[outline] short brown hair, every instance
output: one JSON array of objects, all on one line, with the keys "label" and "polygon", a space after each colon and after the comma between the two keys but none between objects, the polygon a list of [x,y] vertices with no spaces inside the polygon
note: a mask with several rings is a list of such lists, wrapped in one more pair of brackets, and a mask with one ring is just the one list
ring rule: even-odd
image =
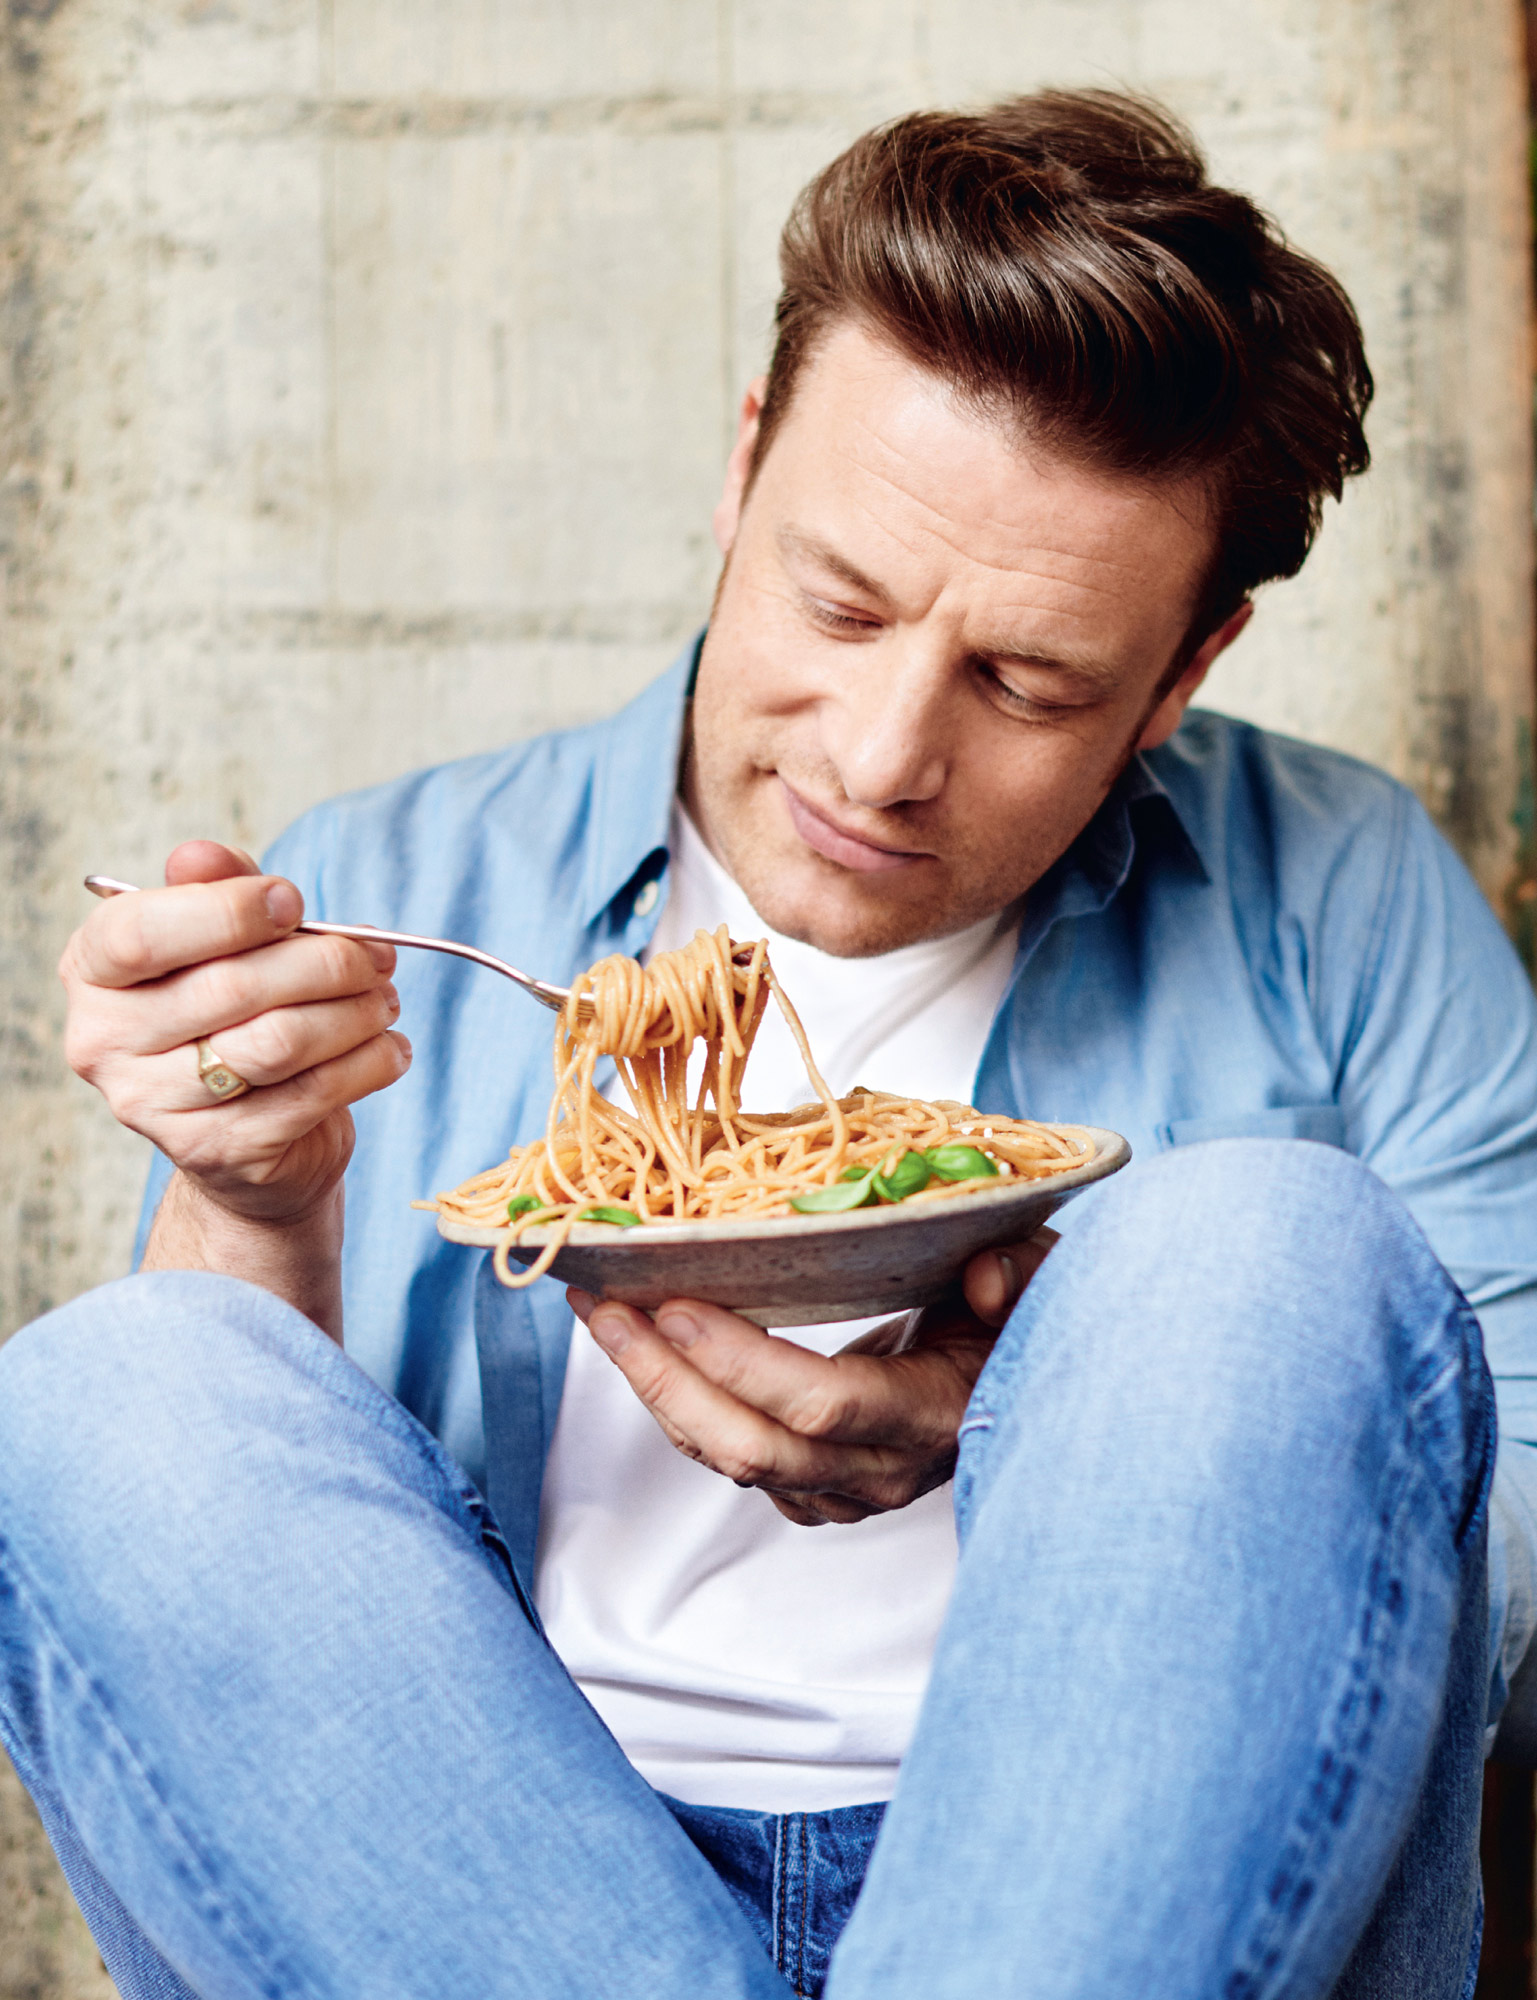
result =
[{"label": "short brown hair", "polygon": [[834,323],[861,322],[987,410],[1007,413],[1048,444],[1086,463],[1137,476],[1192,478],[1205,485],[1218,534],[1193,642],[1215,628],[1262,582],[1296,573],[1317,534],[1323,499],[1369,463],[1362,421],[1373,390],[1358,321],[1344,289],[1322,265],[1294,249],[1247,196],[1211,184],[1195,139],[1162,107],[1115,91],[1051,91],[1009,100],[979,114],[913,113],[862,136],[803,190],[782,233],[776,337],[752,470],[756,471],[788,409],[800,369]]}]

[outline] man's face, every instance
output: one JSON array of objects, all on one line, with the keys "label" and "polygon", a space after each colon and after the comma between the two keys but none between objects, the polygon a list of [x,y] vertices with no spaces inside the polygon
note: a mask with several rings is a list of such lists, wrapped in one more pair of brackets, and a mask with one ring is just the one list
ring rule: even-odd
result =
[{"label": "man's face", "polygon": [[1091,472],[1034,448],[959,403],[941,382],[856,326],[836,328],[802,371],[792,404],[743,503],[758,404],[750,391],[715,526],[728,560],[700,662],[684,793],[704,836],[769,926],[839,956],[865,956],[962,929],[1019,899],[1087,824],[1132,751],[1166,738],[1216,652],[1241,629],[1243,613],[1204,645],[1170,693],[1158,693],[1185,637],[1212,544],[1197,493]]}]

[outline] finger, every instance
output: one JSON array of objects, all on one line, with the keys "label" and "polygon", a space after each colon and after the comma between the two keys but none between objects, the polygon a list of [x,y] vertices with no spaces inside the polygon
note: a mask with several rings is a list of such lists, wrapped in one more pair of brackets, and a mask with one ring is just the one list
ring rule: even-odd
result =
[{"label": "finger", "polygon": [[266,1088],[337,1059],[382,1035],[399,1019],[400,1003],[394,985],[387,983],[367,993],[345,999],[292,1006],[270,1012],[220,1033],[219,1053],[254,1087]]},{"label": "finger", "polygon": [[228,879],[114,896],[79,929],[66,956],[74,973],[86,983],[114,989],[127,988],[201,962],[266,945],[286,936],[303,917],[303,902],[297,887],[278,876],[238,876]]},{"label": "finger", "polygon": [[413,1059],[412,1045],[404,1033],[393,1029],[340,1056],[309,1068],[286,1082],[251,1093],[235,1102],[233,1109],[249,1107],[256,1136],[299,1136],[310,1130],[332,1112],[385,1089],[405,1075]]},{"label": "finger", "polygon": [[393,1030],[337,1058],[307,1070],[287,1082],[248,1093],[225,1104],[189,1111],[162,1123],[162,1135],[171,1127],[166,1143],[178,1165],[197,1176],[228,1172],[237,1154],[249,1179],[261,1177],[251,1169],[265,1157],[278,1167],[284,1150],[311,1132],[332,1113],[388,1087],[408,1071],[413,1056],[408,1038]]},{"label": "finger", "polygon": [[[268,1088],[332,1061],[367,1043],[394,1025],[401,1009],[393,988],[389,985],[351,999],[284,1008],[218,1032],[217,1053],[223,1062],[254,1089]],[[198,1047],[190,1040],[166,1052],[121,1059],[101,1065],[91,1080],[106,1093],[116,1112],[130,1111],[139,1119],[157,1112],[175,1112],[205,1108],[213,1099],[198,1073]]]},{"label": "finger", "polygon": [[888,1356],[871,1356],[850,1348],[829,1358],[770,1335],[737,1315],[698,1301],[671,1301],[657,1310],[656,1328],[709,1382],[800,1436],[928,1450],[952,1438],[971,1385],[955,1382],[952,1357],[931,1349]]},{"label": "finger", "polygon": [[912,1454],[887,1447],[827,1442],[796,1434],[705,1378],[682,1352],[641,1313],[611,1301],[600,1303],[591,1316],[591,1332],[622,1371],[636,1394],[668,1432],[684,1439],[689,1453],[737,1484],[803,1493],[820,1490],[850,1493],[884,1507],[902,1505],[912,1494]]},{"label": "finger", "polygon": [[967,1304],[985,1325],[1001,1327],[1023,1289],[1022,1273],[1012,1254],[1006,1250],[980,1252],[967,1265],[963,1278],[963,1291]]},{"label": "finger", "polygon": [[258,863],[246,852],[209,840],[192,840],[183,843],[173,850],[165,865],[164,877],[167,887],[194,882],[209,882],[239,875],[260,875],[262,871]]},{"label": "finger", "polygon": [[163,1053],[278,1012],[393,990],[376,954],[393,959],[392,949],[329,936],[295,936],[275,945],[212,960],[151,983],[111,995],[95,1012],[85,1009],[80,1026],[80,1040],[102,1037],[114,1052],[144,1055]]},{"label": "finger", "polygon": [[970,1260],[963,1275],[962,1288],[968,1306],[984,1324],[996,1328],[1004,1324],[1023,1291],[1055,1243],[1060,1240],[1058,1232],[1045,1225],[1023,1243],[980,1253]]},{"label": "finger", "polygon": [[775,1493],[767,1493],[767,1497],[778,1511],[795,1525],[813,1527],[829,1524],[827,1516],[801,1501],[793,1500],[788,1496]]},{"label": "finger", "polygon": [[833,1524],[848,1525],[873,1518],[884,1509],[835,1494],[789,1494],[763,1489],[766,1496],[782,1515],[796,1525],[810,1527]]},{"label": "finger", "polygon": [[883,1322],[852,1340],[839,1351],[845,1354],[889,1355],[900,1352],[914,1344],[922,1322],[922,1314],[914,1309]]}]

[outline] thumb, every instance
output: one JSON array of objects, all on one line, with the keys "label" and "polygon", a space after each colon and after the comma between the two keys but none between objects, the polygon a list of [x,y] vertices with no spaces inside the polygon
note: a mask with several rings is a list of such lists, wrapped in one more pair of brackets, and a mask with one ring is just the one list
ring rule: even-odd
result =
[{"label": "thumb", "polygon": [[1044,1225],[1022,1243],[980,1253],[970,1260],[963,1275],[962,1286],[967,1305],[986,1326],[1001,1328],[1025,1288],[1059,1237],[1058,1232]]},{"label": "thumb", "polygon": [[243,851],[209,840],[190,840],[180,844],[168,857],[165,867],[166,886],[179,886],[190,883],[212,882],[242,875],[256,875],[262,872],[257,862]]}]

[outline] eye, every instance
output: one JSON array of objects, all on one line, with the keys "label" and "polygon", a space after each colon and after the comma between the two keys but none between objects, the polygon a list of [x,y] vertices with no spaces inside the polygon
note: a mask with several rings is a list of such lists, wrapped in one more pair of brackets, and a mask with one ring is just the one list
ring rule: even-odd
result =
[{"label": "eye", "polygon": [[977,673],[991,697],[1008,712],[1027,722],[1039,724],[1049,724],[1062,721],[1079,713],[1089,704],[1050,701],[1019,689],[987,661],[978,659],[975,664]]},{"label": "eye", "polygon": [[826,600],[808,596],[804,600],[807,611],[815,622],[830,632],[855,636],[878,632],[881,628],[881,620],[870,615],[858,613]]}]

